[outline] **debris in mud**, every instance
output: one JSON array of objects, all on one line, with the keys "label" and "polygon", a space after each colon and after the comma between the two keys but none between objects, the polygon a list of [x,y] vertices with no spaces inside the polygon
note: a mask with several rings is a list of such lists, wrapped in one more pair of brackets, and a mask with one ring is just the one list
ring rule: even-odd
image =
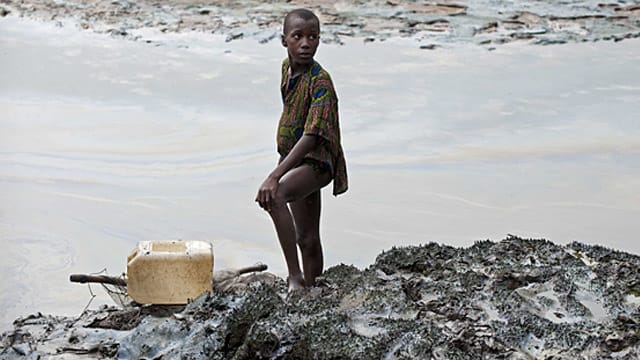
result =
[{"label": "debris in mud", "polygon": [[617,0],[605,4],[594,0],[571,2],[557,0],[538,2],[497,2],[489,0],[462,0],[454,2],[433,2],[377,0],[373,1],[355,0],[337,2],[315,2],[295,0],[285,2],[248,0],[238,1],[154,1],[98,0],[91,3],[67,1],[25,0],[4,0],[7,10],[0,8],[0,16],[11,14],[45,20],[66,21],[81,28],[137,40],[142,39],[135,30],[153,28],[161,32],[177,32],[196,31],[224,35],[227,41],[250,38],[263,43],[276,39],[281,30],[282,19],[287,12],[297,7],[308,7],[317,13],[323,24],[322,40],[327,43],[343,44],[345,38],[358,37],[369,42],[373,40],[381,41],[394,37],[412,38],[419,42],[443,44],[472,43],[491,46],[516,41],[529,41],[534,44],[554,44],[572,42],[627,39],[640,32],[640,5]]},{"label": "debris in mud", "polygon": [[105,308],[86,312],[79,318],[55,317],[39,314],[16,320],[13,331],[4,333],[0,340],[0,359],[9,359],[29,355],[33,358],[62,353],[68,356],[86,354],[109,358],[209,358],[218,359],[295,358],[402,359],[425,358],[443,359],[458,358],[639,358],[640,351],[640,257],[606,248],[576,243],[560,246],[545,240],[528,240],[512,236],[500,242],[481,241],[468,248],[456,248],[435,243],[392,249],[379,255],[372,265],[363,270],[347,265],[332,266],[321,276],[318,287],[287,294],[284,280],[267,273],[244,275],[235,285],[203,295],[187,306],[178,308],[148,307],[128,309]]}]

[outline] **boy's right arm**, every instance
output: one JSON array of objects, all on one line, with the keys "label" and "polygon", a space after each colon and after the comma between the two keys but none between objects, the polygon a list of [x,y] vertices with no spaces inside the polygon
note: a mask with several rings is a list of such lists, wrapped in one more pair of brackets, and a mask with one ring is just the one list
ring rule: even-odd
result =
[{"label": "boy's right arm", "polygon": [[273,204],[276,196],[280,179],[290,170],[300,163],[306,154],[310,152],[317,145],[318,139],[316,135],[303,135],[300,139],[294,146],[287,156],[282,160],[263,182],[260,187],[255,201],[257,201],[262,208],[268,211]]}]

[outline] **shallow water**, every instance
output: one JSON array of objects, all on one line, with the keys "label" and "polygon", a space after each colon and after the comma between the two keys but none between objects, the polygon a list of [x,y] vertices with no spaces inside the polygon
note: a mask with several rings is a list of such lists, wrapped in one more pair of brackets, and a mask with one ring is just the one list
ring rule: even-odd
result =
[{"label": "shallow water", "polygon": [[[68,283],[68,274],[96,272],[106,267],[111,275],[126,271],[126,257],[139,240],[176,239],[210,240],[214,245],[216,269],[244,266],[263,261],[276,273],[284,276],[284,265],[268,216],[253,203],[256,189],[275,162],[275,128],[280,108],[278,65],[286,53],[275,41],[262,46],[253,40],[225,43],[223,38],[197,34],[154,35],[163,46],[123,40],[10,17],[0,19],[0,238],[4,249],[0,256],[0,305],[4,310],[0,322],[4,330],[16,316],[39,311],[58,314],[79,314],[91,297],[86,286]],[[640,101],[640,41],[573,44],[547,47],[513,44],[491,51],[475,46],[454,46],[433,51],[421,50],[409,39],[367,44],[355,40],[345,46],[322,45],[316,58],[331,72],[339,95],[344,146],[348,161],[351,191],[335,199],[325,189],[322,233],[327,267],[343,262],[365,267],[380,251],[394,246],[434,241],[464,247],[480,239],[500,240],[508,234],[546,238],[559,243],[574,241],[603,245],[639,254],[640,206],[640,124],[637,120]],[[98,297],[91,306],[108,301],[101,289],[92,287]]]}]

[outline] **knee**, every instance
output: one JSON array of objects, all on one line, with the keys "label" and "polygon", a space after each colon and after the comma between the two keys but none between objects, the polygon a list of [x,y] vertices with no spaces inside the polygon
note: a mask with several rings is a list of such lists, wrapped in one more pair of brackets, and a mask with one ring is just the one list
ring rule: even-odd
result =
[{"label": "knee", "polygon": [[281,210],[287,206],[287,202],[285,196],[278,189],[275,196],[272,201],[271,206],[271,211],[272,215],[279,214]]},{"label": "knee", "polygon": [[319,235],[317,234],[301,233],[303,234],[298,234],[297,239],[297,243],[303,253],[310,255],[321,253],[322,249]]}]

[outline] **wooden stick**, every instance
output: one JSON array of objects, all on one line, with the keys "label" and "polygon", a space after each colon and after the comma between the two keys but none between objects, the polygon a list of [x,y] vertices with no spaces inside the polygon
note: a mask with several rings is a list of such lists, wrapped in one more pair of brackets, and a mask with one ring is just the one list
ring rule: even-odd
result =
[{"label": "wooden stick", "polygon": [[267,265],[265,264],[258,264],[250,266],[242,268],[241,268],[237,270],[238,274],[243,274],[253,272],[259,272],[267,270]]},{"label": "wooden stick", "polygon": [[70,282],[83,283],[101,283],[114,285],[121,286],[127,286],[126,279],[121,278],[103,275],[74,274],[70,274]]},{"label": "wooden stick", "polygon": [[263,264],[254,265],[237,269],[214,271],[212,281],[214,287],[223,282],[238,278],[240,276],[248,273],[265,271],[267,269],[267,265]]}]

